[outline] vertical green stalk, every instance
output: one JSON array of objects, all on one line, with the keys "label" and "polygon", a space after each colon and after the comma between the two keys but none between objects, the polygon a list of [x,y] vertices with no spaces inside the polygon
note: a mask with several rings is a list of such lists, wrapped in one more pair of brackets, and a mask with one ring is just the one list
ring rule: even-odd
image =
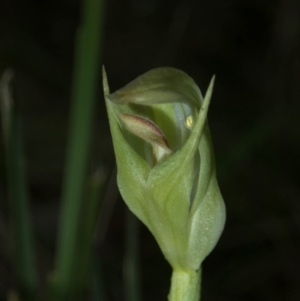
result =
[{"label": "vertical green stalk", "polygon": [[140,272],[139,244],[139,229],[140,223],[138,219],[134,216],[132,212],[126,209],[126,222],[125,245],[124,271],[125,289],[125,300],[130,301],[140,301],[141,299]]},{"label": "vertical green stalk", "polygon": [[81,205],[83,200],[84,189],[88,166],[88,159],[91,141],[97,87],[100,52],[101,31],[103,16],[103,1],[99,0],[83,0],[83,13],[82,24],[78,31],[76,43],[75,53],[74,76],[73,80],[70,125],[70,133],[66,158],[66,162],[64,183],[62,193],[62,204],[58,237],[58,245],[56,263],[55,286],[55,301],[60,300],[66,300],[70,297],[72,289],[71,279],[74,272],[77,259],[75,258],[74,253],[76,246],[78,226],[79,225]]},{"label": "vertical green stalk", "polygon": [[34,300],[37,286],[37,278],[34,263],[33,236],[32,229],[30,223],[28,190],[26,184],[23,152],[20,120],[9,87],[12,76],[12,71],[6,70],[1,80],[1,102],[2,122],[5,150],[8,191],[9,201],[10,219],[12,231],[14,261],[17,277],[21,300]]},{"label": "vertical green stalk", "polygon": [[178,269],[176,268],[172,271],[171,286],[170,292],[168,298],[169,301],[200,301],[200,292],[201,272],[201,268],[199,271]]},{"label": "vertical green stalk", "polygon": [[92,300],[97,301],[109,300],[108,299],[105,293],[103,279],[102,267],[98,259],[93,252],[91,262],[91,277],[90,277],[92,296]]},{"label": "vertical green stalk", "polygon": [[92,256],[92,249],[94,233],[99,213],[105,180],[103,173],[97,170],[90,178],[88,182],[87,189],[84,200],[86,200],[82,204],[79,227],[77,234],[78,239],[75,250],[73,251],[73,255],[76,259],[76,267],[74,267],[74,272],[72,276],[74,280],[74,287],[73,291],[78,297],[81,296],[85,285],[88,272],[90,269],[90,264]]}]

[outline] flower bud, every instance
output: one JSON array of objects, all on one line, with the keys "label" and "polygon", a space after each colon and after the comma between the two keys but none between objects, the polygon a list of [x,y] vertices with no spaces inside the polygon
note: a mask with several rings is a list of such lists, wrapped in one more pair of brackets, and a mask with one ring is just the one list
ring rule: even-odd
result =
[{"label": "flower bud", "polygon": [[132,212],[145,224],[155,237],[165,257],[173,268],[189,269],[198,270],[202,262],[215,246],[222,232],[225,221],[225,208],[216,178],[213,149],[210,134],[206,120],[207,112],[213,89],[214,78],[211,82],[204,98],[195,82],[185,72],[172,68],[156,68],[140,76],[120,90],[110,95],[105,70],[103,74],[103,80],[105,97],[118,171],[117,176],[118,185],[121,195]]}]

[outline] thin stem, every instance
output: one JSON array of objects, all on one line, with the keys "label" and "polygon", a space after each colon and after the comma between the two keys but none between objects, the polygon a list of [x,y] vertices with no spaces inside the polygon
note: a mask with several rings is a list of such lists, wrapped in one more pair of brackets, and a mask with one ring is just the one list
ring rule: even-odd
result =
[{"label": "thin stem", "polygon": [[125,293],[125,300],[130,301],[140,301],[141,299],[140,271],[139,244],[139,234],[140,222],[132,212],[126,209],[126,217],[125,250],[124,267]]},{"label": "thin stem", "polygon": [[23,152],[21,133],[21,128],[20,119],[16,109],[15,103],[12,97],[9,85],[13,75],[11,69],[4,72],[0,83],[1,97],[2,120],[6,162],[8,188],[10,219],[13,237],[13,244],[14,258],[13,262],[15,266],[21,300],[33,300],[36,292],[37,284],[37,278],[34,261],[33,233],[30,221],[29,208],[29,202],[28,189],[26,181]]},{"label": "thin stem", "polygon": [[173,270],[171,281],[171,287],[170,292],[168,298],[169,301],[200,301],[200,295],[201,273],[201,268],[199,271],[189,270],[185,270],[177,268]]},{"label": "thin stem", "polygon": [[96,257],[94,253],[92,253],[91,263],[91,267],[90,283],[93,299],[95,301],[101,301],[108,300],[108,299],[105,293],[104,284],[104,277],[100,260]]},{"label": "thin stem", "polygon": [[86,283],[87,276],[89,269],[91,260],[93,240],[94,234],[102,200],[103,190],[105,182],[105,178],[103,173],[99,170],[93,174],[88,181],[87,190],[84,203],[82,205],[80,217],[81,217],[78,230],[78,239],[76,247],[74,251],[73,256],[76,260],[76,267],[74,268],[73,279],[74,283],[72,291],[76,296],[81,297]]}]

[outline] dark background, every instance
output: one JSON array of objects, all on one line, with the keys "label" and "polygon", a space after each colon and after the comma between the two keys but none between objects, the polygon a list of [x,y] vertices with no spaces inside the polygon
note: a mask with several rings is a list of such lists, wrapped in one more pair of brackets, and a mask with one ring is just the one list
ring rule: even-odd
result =
[{"label": "dark background", "polygon": [[[300,300],[300,219],[299,156],[300,151],[298,122],[300,105],[300,0],[217,0],[205,1],[183,0],[179,1],[157,0],[111,0],[106,3],[102,60],[105,65],[112,91],[118,89],[139,75],[157,66],[172,66],[183,70],[193,77],[204,93],[212,76],[216,74],[215,90],[209,113],[209,121],[215,148],[219,182],[227,209],[227,223],[220,241],[203,266],[202,301],[265,300]],[[15,96],[20,106],[28,177],[32,203],[32,219],[34,224],[42,292],[45,287],[46,276],[52,268],[55,246],[61,183],[65,153],[75,33],[79,23],[80,3],[75,0],[0,0],[0,71],[12,66],[15,71],[14,84]],[[116,198],[116,205],[106,233],[103,233],[101,219],[96,242],[96,253],[100,258],[108,300],[123,300],[122,260],[124,253],[124,217],[125,207],[112,184],[111,199]],[[141,226],[141,255],[143,300],[166,300],[171,270],[163,258],[152,236]],[[14,288],[15,281],[10,262],[9,232],[3,149],[1,144],[0,156],[0,299],[4,300],[8,291]],[[114,159],[99,75],[98,106],[91,163],[91,171],[101,164],[107,170],[113,165]]]}]

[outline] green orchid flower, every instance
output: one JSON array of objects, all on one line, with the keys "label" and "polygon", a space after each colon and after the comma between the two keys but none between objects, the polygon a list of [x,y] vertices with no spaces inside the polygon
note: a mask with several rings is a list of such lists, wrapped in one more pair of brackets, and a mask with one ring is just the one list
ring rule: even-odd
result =
[{"label": "green orchid flower", "polygon": [[104,91],[117,165],[117,179],[120,192],[129,209],[145,224],[155,237],[166,259],[173,268],[172,283],[169,300],[182,300],[194,301],[199,300],[200,274],[201,263],[215,246],[223,230],[225,219],[225,206],[217,183],[213,150],[209,129],[207,123],[207,113],[213,89],[214,79],[212,79],[204,98],[194,80],[182,71],[172,68],[156,68],[140,76],[124,87],[110,95],[105,70],[103,74]]}]

